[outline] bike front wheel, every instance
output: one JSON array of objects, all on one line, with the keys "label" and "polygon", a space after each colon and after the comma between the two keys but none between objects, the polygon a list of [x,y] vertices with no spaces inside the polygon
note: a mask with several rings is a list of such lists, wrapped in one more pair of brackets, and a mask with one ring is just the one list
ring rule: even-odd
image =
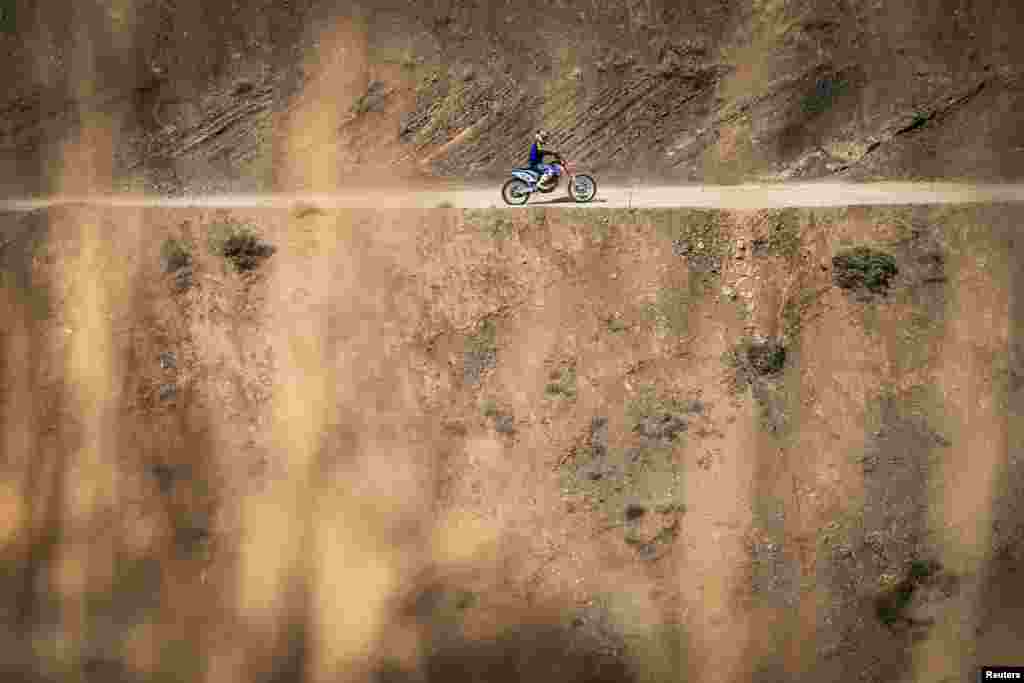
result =
[{"label": "bike front wheel", "polygon": [[528,201],[530,193],[528,184],[524,181],[518,178],[514,178],[507,181],[503,186],[501,191],[502,197],[506,204],[514,206],[524,205]]}]

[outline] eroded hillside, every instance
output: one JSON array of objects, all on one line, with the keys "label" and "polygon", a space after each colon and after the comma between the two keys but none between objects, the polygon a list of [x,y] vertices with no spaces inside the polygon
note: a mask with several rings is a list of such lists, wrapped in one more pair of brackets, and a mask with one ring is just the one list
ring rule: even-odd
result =
[{"label": "eroded hillside", "polygon": [[[453,0],[413,4],[389,0],[342,3],[302,1],[245,3],[245,7],[184,0],[122,0],[101,11],[88,5],[7,0],[0,46],[9,66],[0,133],[0,174],[6,194],[60,190],[53,181],[61,147],[83,129],[100,131],[112,143],[108,172],[119,187],[156,192],[274,189],[411,181],[425,177],[488,178],[522,162],[532,130],[543,125],[554,132],[553,146],[606,176],[727,183],[751,180],[819,177],[1020,179],[1024,155],[1021,122],[1021,46],[1013,37],[1024,21],[1018,4],[993,0],[926,2],[747,0],[669,2],[517,3]],[[294,158],[315,149],[331,160],[315,178],[291,168]]]},{"label": "eroded hillside", "polygon": [[724,212],[667,210],[185,211],[76,208],[3,216],[0,414],[4,671],[21,680],[55,680],[73,672],[86,680],[331,681],[555,680],[565,681],[962,680],[976,664],[1014,661],[1024,606],[1016,587],[1024,527],[1021,499],[1021,252],[1018,208],[979,206]]}]

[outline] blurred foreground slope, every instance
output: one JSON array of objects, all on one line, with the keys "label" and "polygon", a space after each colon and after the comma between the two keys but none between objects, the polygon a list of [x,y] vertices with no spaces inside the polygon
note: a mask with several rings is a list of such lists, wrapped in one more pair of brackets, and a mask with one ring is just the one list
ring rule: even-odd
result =
[{"label": "blurred foreground slope", "polygon": [[1024,533],[1020,420],[1022,383],[1020,210],[1009,205],[791,210],[261,211],[65,208],[2,216],[0,253],[0,669],[6,681],[564,681],[963,680],[979,662],[1012,661],[1022,641],[1019,580]]}]

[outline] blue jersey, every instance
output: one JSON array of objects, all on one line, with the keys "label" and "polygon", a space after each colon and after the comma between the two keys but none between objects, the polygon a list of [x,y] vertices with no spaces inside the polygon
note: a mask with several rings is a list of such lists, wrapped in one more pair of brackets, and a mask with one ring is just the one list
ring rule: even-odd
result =
[{"label": "blue jersey", "polygon": [[536,166],[540,164],[543,156],[543,152],[538,142],[534,142],[530,149],[529,164],[531,166]]},{"label": "blue jersey", "polygon": [[537,166],[542,164],[544,156],[550,156],[559,157],[556,152],[546,150],[541,147],[540,144],[535,141],[531,147],[530,151],[529,162],[529,166]]}]

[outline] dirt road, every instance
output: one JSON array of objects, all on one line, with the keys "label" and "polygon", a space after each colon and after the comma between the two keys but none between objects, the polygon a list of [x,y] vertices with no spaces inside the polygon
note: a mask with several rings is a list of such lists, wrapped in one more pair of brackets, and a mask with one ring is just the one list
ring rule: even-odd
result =
[{"label": "dirt road", "polygon": [[[950,204],[1024,201],[1024,184],[978,185],[943,183],[894,183],[864,184],[832,183],[720,186],[696,185],[662,186],[620,186],[600,187],[596,199],[588,204],[574,204],[560,191],[551,196],[536,196],[527,206],[614,208],[658,208],[681,207],[735,209],[864,205]],[[121,195],[0,200],[0,210],[26,211],[59,205],[82,204],[116,207],[205,208],[287,208],[295,206],[315,206],[325,208],[429,208],[449,205],[455,208],[483,208],[504,206],[496,186],[459,189],[363,189],[331,194],[236,194],[171,197]]]}]

